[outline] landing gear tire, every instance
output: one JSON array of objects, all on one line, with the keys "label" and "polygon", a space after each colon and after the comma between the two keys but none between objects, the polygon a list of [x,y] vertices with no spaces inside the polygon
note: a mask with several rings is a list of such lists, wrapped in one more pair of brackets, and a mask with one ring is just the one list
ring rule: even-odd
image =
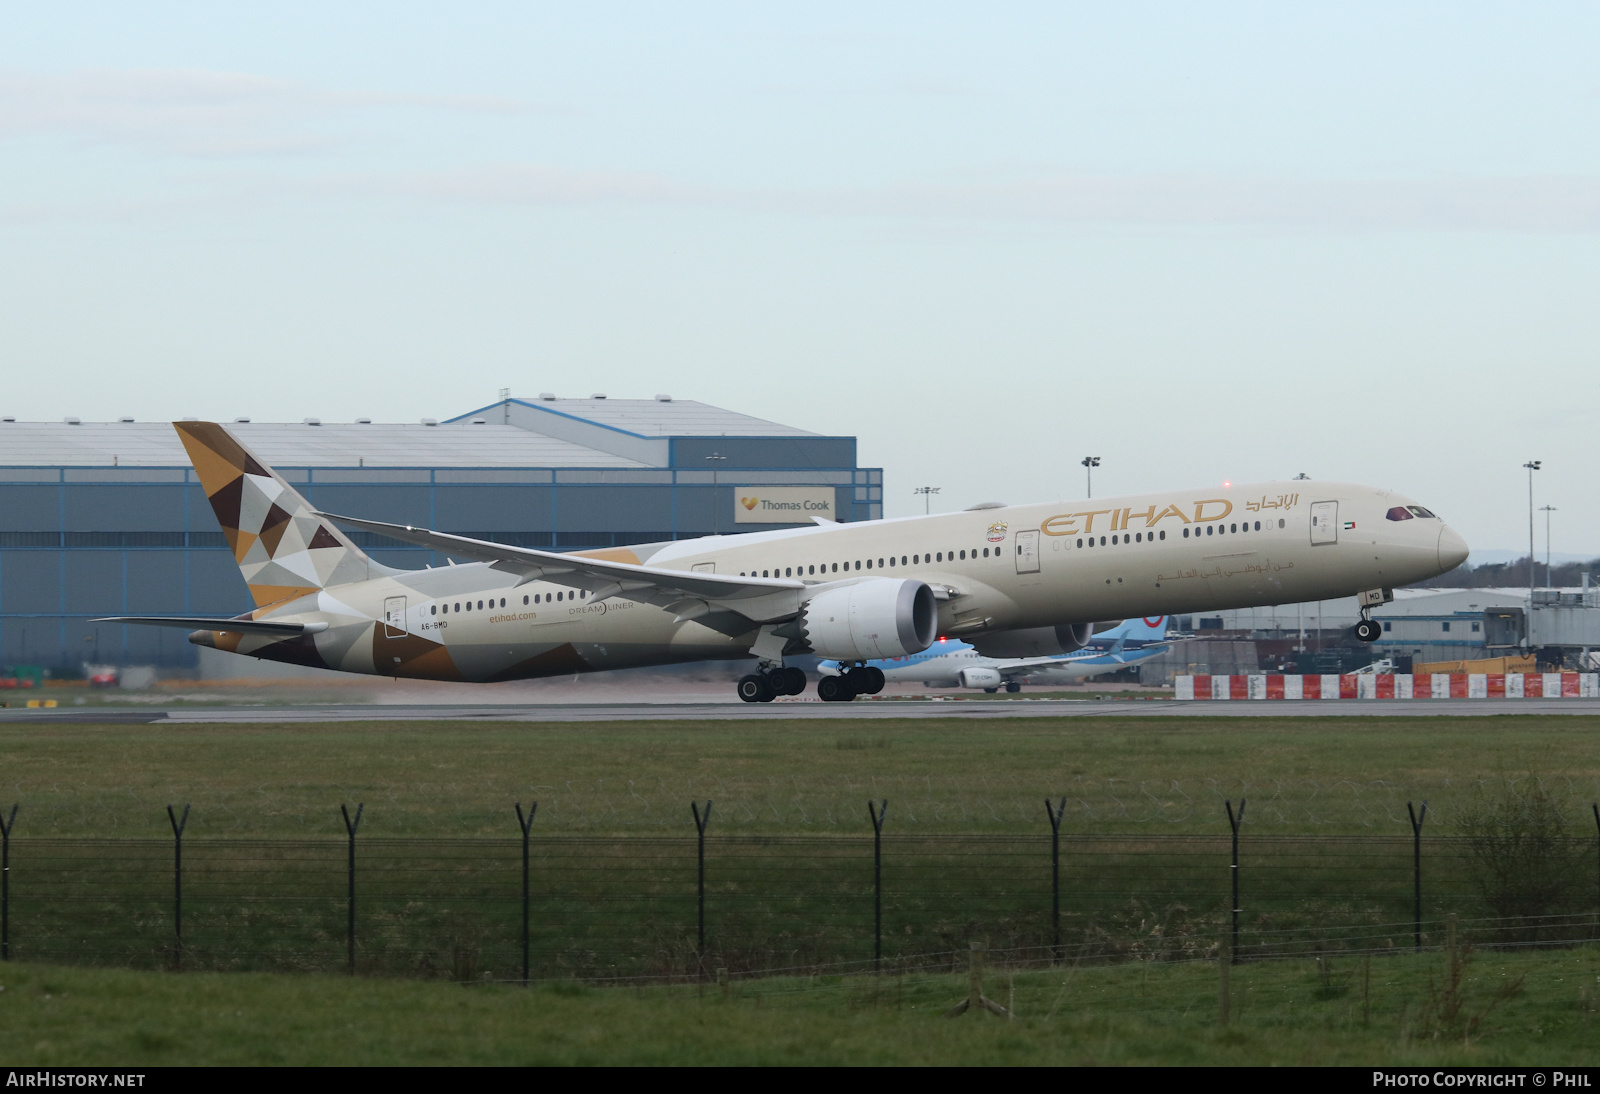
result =
[{"label": "landing gear tire", "polygon": [[807,686],[807,678],[804,671],[797,667],[790,667],[775,671],[772,675],[775,683],[781,677],[785,684],[783,694],[794,696],[802,694]]},{"label": "landing gear tire", "polygon": [[871,666],[866,666],[853,671],[852,676],[860,677],[854,682],[858,693],[872,695],[880,693],[885,685],[886,679],[882,670]]},{"label": "landing gear tire", "polygon": [[984,688],[983,691],[987,694],[996,694],[999,690],[999,688],[992,687],[990,688]]},{"label": "landing gear tire", "polygon": [[775,697],[775,693],[770,683],[765,675],[750,674],[740,678],[737,685],[737,694],[741,700],[748,703],[771,702]]},{"label": "landing gear tire", "polygon": [[1381,635],[1381,626],[1376,622],[1369,619],[1364,619],[1357,623],[1354,629],[1354,634],[1357,639],[1365,643],[1375,642]]},{"label": "landing gear tire", "polygon": [[826,702],[845,702],[852,701],[856,694],[852,684],[846,675],[824,676],[817,682],[817,693],[820,700]]},{"label": "landing gear tire", "polygon": [[1005,685],[1005,691],[1008,693],[1019,693],[1022,689],[1021,684],[1017,682],[1008,682]]}]

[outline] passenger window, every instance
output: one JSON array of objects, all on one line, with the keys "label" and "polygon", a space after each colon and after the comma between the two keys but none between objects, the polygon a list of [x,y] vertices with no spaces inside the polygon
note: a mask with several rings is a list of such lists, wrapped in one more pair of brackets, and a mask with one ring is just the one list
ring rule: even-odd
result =
[{"label": "passenger window", "polygon": [[1163,540],[1165,539],[1165,532],[1163,529],[1159,534],[1160,539]]},{"label": "passenger window", "polygon": [[1184,538],[1189,538],[1190,534],[1190,530],[1186,525],[1183,529],[1183,534]]},{"label": "passenger window", "polygon": [[433,605],[430,611],[430,615],[437,615],[437,605]]},{"label": "passenger window", "polygon": [[1278,527],[1281,529],[1285,527],[1286,523],[1285,518],[1280,518],[1278,522]]},{"label": "passenger window", "polygon": [[1261,521],[1255,521],[1253,531],[1261,531]]},{"label": "passenger window", "polygon": [[1076,542],[1076,546],[1080,549],[1084,547],[1084,542],[1082,538],[1078,538]]},{"label": "passenger window", "polygon": [[1208,525],[1206,528],[1206,535],[1213,535],[1215,531],[1214,526]]},{"label": "passenger window", "polygon": [[907,565],[907,556],[900,556],[900,565],[903,566]]},{"label": "passenger window", "polygon": [[524,594],[523,601],[524,606],[528,606],[530,601],[528,596]]}]

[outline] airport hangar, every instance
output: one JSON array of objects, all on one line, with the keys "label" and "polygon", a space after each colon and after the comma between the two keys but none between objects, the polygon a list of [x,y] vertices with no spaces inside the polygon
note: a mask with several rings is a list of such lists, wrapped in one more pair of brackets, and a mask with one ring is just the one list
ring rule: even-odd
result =
[{"label": "airport hangar", "polygon": [[[782,497],[831,501],[833,519],[855,521],[882,517],[882,470],[857,466],[855,437],[825,436],[701,403],[657,395],[652,399],[562,398],[546,393],[532,399],[511,398],[443,421],[258,423],[239,418],[228,427],[315,505],[326,511],[429,527],[520,546],[568,550],[767,530],[811,521],[805,514],[772,524],[738,502],[762,491]],[[0,418],[0,664],[75,669],[82,664],[154,666],[174,674],[195,668],[197,650],[175,629],[91,623],[94,617],[121,614],[233,615],[253,605],[175,431],[168,422],[25,422]],[[358,531],[351,537],[384,564],[410,569],[447,564],[442,555]]]}]

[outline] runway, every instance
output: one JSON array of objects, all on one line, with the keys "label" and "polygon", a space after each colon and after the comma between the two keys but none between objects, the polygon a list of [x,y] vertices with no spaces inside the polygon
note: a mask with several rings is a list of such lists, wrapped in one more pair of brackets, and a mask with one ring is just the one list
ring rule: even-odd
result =
[{"label": "runway", "polygon": [[1148,717],[1273,717],[1282,718],[1549,715],[1600,716],[1600,699],[1249,701],[1094,700],[1086,699],[971,700],[967,699],[866,701],[832,704],[809,700],[753,704],[734,702],[554,702],[519,704],[344,704],[277,706],[266,705],[141,707],[99,706],[0,710],[0,726],[19,724],[283,724],[444,721],[565,723],[628,721],[742,720],[754,723],[789,720],[860,721],[911,719],[982,721],[1011,718]]}]

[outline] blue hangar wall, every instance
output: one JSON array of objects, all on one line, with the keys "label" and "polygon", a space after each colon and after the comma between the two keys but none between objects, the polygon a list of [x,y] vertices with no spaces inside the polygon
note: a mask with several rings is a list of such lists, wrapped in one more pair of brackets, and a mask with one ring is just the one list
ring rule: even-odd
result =
[{"label": "blue hangar wall", "polygon": [[[123,614],[237,615],[253,605],[193,471],[186,467],[0,466],[0,663],[75,668],[83,663],[192,668],[197,656],[182,630],[91,623],[96,616]],[[275,467],[320,510],[435,528],[522,546],[562,550],[623,545],[786,526],[734,524],[737,489],[752,485],[826,485],[835,488],[836,511],[851,521],[882,517],[882,471],[854,466],[855,438],[745,438],[717,439],[727,458],[714,474],[707,469],[700,439],[674,441],[671,465],[665,468]],[[385,564],[410,569],[443,564],[442,555],[364,533],[351,537]],[[796,450],[804,448],[809,466],[795,468]]]}]

